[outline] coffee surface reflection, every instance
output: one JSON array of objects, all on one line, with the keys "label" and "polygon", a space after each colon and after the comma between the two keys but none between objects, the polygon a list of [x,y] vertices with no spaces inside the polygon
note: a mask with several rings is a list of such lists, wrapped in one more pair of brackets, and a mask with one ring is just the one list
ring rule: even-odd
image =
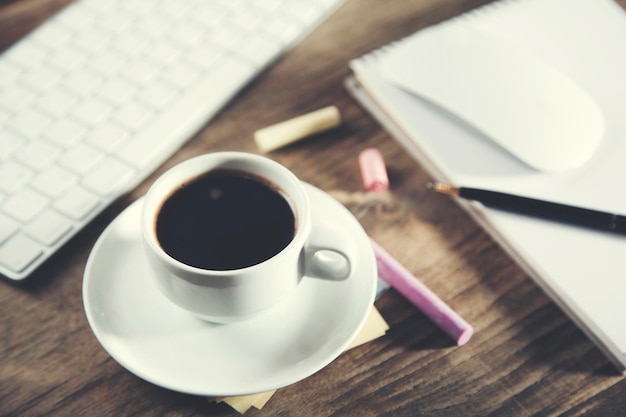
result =
[{"label": "coffee surface reflection", "polygon": [[181,262],[194,267],[210,270],[233,270],[248,267],[262,262],[276,255],[290,243],[295,234],[296,220],[292,208],[277,186],[258,176],[236,170],[216,169],[194,179],[175,190],[162,204],[156,220],[156,234],[160,245],[168,255]]}]

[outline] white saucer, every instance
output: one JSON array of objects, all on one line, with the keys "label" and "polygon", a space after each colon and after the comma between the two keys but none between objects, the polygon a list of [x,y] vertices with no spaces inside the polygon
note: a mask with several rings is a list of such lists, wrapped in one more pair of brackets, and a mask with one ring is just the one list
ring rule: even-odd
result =
[{"label": "white saucer", "polygon": [[171,303],[153,286],[141,243],[139,224],[142,202],[138,200],[117,217],[96,242],[87,263],[83,283],[83,301],[88,321],[95,335],[106,351],[120,364],[134,374],[157,385],[173,390],[196,395],[221,396],[239,395],[262,392],[287,386],[315,373],[339,356],[360,330],[373,304],[377,279],[375,259],[368,237],[358,222],[347,209],[319,189],[305,183],[312,205],[314,225],[328,225],[348,231],[357,242],[359,259],[354,266],[356,272],[349,280],[334,282],[304,277],[293,296],[257,318],[240,323],[220,325],[203,322]]}]

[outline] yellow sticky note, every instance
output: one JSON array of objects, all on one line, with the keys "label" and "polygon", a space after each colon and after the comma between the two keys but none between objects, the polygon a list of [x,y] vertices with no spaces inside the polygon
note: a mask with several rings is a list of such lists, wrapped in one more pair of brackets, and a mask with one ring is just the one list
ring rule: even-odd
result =
[{"label": "yellow sticky note", "polygon": [[[368,342],[384,335],[389,328],[388,325],[375,307],[372,307],[364,326],[351,343],[346,349],[347,350]],[[269,400],[276,391],[276,390],[266,392],[241,396],[222,397],[214,400],[218,402],[224,402],[240,413],[243,414],[252,407],[254,407],[260,410]]]}]

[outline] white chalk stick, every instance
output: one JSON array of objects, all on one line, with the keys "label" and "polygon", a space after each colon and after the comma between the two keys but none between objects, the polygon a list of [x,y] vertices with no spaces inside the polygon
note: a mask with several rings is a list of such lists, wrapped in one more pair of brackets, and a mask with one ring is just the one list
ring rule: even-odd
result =
[{"label": "white chalk stick", "polygon": [[338,109],[334,106],[330,106],[260,129],[254,133],[254,139],[261,152],[269,152],[297,141],[304,138],[330,129],[339,125],[341,121],[341,117]]}]

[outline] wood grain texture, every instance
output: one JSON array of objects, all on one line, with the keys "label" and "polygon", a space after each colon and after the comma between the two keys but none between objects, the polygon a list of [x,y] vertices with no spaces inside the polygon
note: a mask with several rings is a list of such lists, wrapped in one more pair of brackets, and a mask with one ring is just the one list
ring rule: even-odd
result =
[{"label": "wood grain texture", "polygon": [[[314,376],[278,391],[262,410],[249,410],[249,416],[626,416],[626,381],[584,335],[514,262],[453,202],[424,188],[429,176],[350,97],[342,86],[349,60],[414,31],[488,2],[484,0],[349,0],[329,20],[243,90],[216,119],[132,193],[109,208],[23,286],[0,281],[0,416],[236,416],[235,410],[202,398],[169,391],[145,382],[122,368],[101,348],[87,324],[82,305],[82,274],[87,257],[100,232],[131,202],[143,195],[154,179],[166,169],[194,155],[225,149],[258,153],[251,136],[256,129],[329,105],[336,105],[343,115],[342,127],[271,153],[271,157],[294,171],[302,179],[326,191],[348,207],[371,236],[475,327],[475,335],[468,344],[458,349],[445,334],[392,289],[375,304],[391,328],[385,337],[348,351]],[[6,48],[69,1],[65,0],[4,0],[0,2],[0,48]],[[363,193],[356,155],[371,145],[381,150],[387,162],[391,185],[390,194],[374,195]]]}]

